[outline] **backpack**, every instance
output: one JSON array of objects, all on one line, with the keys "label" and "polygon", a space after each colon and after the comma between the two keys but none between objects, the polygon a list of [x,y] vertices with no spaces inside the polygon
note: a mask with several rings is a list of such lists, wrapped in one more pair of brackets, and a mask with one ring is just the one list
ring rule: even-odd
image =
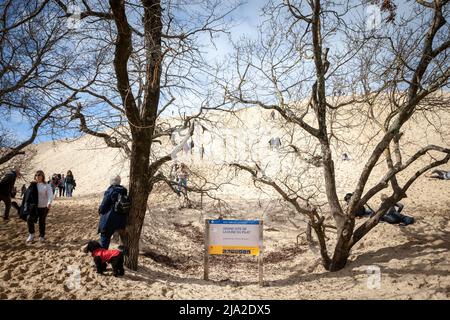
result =
[{"label": "backpack", "polygon": [[31,186],[26,189],[22,202],[22,205],[20,206],[19,215],[20,219],[27,221],[29,217],[31,217],[35,220],[37,217],[37,202],[35,198],[34,200],[33,193],[35,193],[34,196],[36,196],[37,192],[37,187],[33,186]]},{"label": "backpack", "polygon": [[114,211],[119,214],[122,215],[128,215],[130,210],[131,205],[131,201],[129,197],[127,195],[118,193],[118,197],[117,200],[114,205]]}]

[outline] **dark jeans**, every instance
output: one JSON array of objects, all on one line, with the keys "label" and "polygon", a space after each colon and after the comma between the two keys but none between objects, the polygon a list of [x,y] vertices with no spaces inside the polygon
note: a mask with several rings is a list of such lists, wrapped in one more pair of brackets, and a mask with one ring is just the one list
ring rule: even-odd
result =
[{"label": "dark jeans", "polygon": [[58,187],[59,189],[59,197],[66,195],[65,194],[65,188],[63,187]]},{"label": "dark jeans", "polygon": [[9,214],[11,206],[11,197],[9,196],[4,195],[0,194],[0,201],[3,201],[5,205],[4,218],[5,219],[9,218]]},{"label": "dark jeans", "polygon": [[403,217],[402,216],[402,215],[396,212],[394,213],[389,213],[383,216],[381,220],[382,221],[384,221],[390,224],[396,224],[401,222]]},{"label": "dark jeans", "polygon": [[113,234],[114,233],[104,232],[100,234],[100,244],[102,248],[107,249],[108,249],[110,244],[111,238]]},{"label": "dark jeans", "polygon": [[35,216],[28,216],[27,222],[28,226],[28,230],[30,234],[34,234],[35,232],[35,227],[34,225],[37,221],[38,219],[39,225],[39,236],[41,237],[45,237],[46,219],[48,212],[48,208],[38,208],[37,211],[37,217]]},{"label": "dark jeans", "polygon": [[398,212],[391,212],[386,214],[382,217],[381,221],[384,221],[390,224],[398,224],[402,223],[405,225],[411,224],[414,223],[414,218],[404,215]]}]

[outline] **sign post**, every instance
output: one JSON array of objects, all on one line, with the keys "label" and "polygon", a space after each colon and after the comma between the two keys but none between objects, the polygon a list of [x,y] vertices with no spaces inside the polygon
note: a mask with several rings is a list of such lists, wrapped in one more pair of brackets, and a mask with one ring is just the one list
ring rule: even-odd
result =
[{"label": "sign post", "polygon": [[258,270],[259,274],[258,281],[259,285],[263,287],[263,221],[259,220],[213,220],[205,219],[205,236],[204,259],[204,280],[209,280],[209,255],[248,255],[257,256],[258,262]]},{"label": "sign post", "polygon": [[209,240],[209,220],[207,219],[205,219],[205,235],[204,254],[204,280],[209,280],[209,252],[208,248]]},{"label": "sign post", "polygon": [[259,248],[258,262],[259,282],[259,286],[262,287],[264,286],[263,279],[263,234],[263,222],[261,219],[259,222],[259,239],[260,237]]}]

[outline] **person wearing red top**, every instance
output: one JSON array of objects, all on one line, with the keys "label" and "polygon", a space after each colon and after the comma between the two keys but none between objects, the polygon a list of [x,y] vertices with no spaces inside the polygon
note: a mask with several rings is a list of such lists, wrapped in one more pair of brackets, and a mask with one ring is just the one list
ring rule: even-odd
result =
[{"label": "person wearing red top", "polygon": [[123,260],[123,253],[121,250],[113,249],[106,249],[102,248],[100,244],[96,241],[89,241],[89,242],[84,251],[86,252],[90,252],[93,258],[97,268],[97,273],[101,274],[105,271],[107,267],[107,262],[111,265],[113,269],[113,273],[115,277],[122,276],[124,275]]}]

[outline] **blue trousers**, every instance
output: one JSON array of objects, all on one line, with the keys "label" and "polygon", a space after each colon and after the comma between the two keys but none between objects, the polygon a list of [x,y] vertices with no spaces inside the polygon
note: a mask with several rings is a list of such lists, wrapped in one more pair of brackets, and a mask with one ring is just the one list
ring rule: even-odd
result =
[{"label": "blue trousers", "polygon": [[67,184],[65,185],[66,193],[66,197],[72,197],[73,187],[73,185],[71,184]]},{"label": "blue trousers", "polygon": [[102,248],[107,249],[108,249],[110,244],[111,238],[113,234],[114,233],[105,232],[100,234],[100,244]]}]

